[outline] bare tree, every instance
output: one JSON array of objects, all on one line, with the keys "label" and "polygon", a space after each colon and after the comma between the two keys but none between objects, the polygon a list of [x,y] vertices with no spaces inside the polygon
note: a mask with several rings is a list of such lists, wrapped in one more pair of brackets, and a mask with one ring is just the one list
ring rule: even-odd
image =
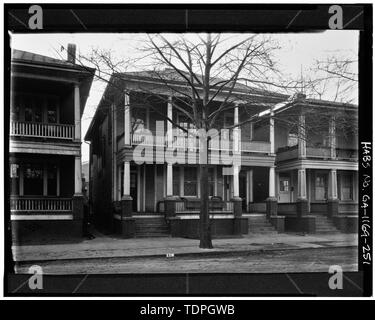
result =
[{"label": "bare tree", "polygon": [[[240,36],[240,39],[218,34],[178,35],[149,35],[140,50],[140,55],[131,61],[115,60],[108,50],[93,50],[91,55],[81,57],[82,64],[89,62],[97,68],[96,78],[114,85],[114,78],[122,79],[128,65],[138,65],[143,70],[148,70],[148,75],[152,75],[166,90],[162,92],[148,87],[140,88],[151,96],[157,96],[162,100],[168,101],[165,92],[174,98],[170,101],[175,109],[185,115],[197,130],[198,137],[200,141],[199,158],[199,175],[201,195],[200,220],[200,248],[212,248],[209,213],[208,174],[208,136],[202,133],[219,126],[218,120],[222,114],[239,106],[243,115],[240,122],[227,127],[231,129],[249,122],[259,120],[259,110],[267,109],[282,101],[286,100],[288,96],[279,94],[293,88],[293,83],[280,85],[282,77],[279,73],[275,64],[273,54],[278,47],[271,37],[260,35]],[[185,128],[149,103],[148,106],[165,119],[178,128],[186,132]],[[120,93],[124,88],[118,87]]]}]

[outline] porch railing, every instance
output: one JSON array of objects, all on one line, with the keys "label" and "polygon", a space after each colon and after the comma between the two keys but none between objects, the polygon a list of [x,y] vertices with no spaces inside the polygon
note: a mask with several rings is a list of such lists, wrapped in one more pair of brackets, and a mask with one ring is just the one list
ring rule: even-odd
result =
[{"label": "porch railing", "polygon": [[29,122],[11,121],[10,130],[10,136],[18,136],[35,137],[44,138],[65,139],[72,140],[74,137],[74,125],[64,124],[59,124],[37,123]]},{"label": "porch railing", "polygon": [[72,199],[68,198],[44,198],[22,197],[12,197],[10,200],[10,207],[12,212],[68,212],[72,211]]},{"label": "porch railing", "polygon": [[307,157],[316,158],[322,158],[327,159],[331,158],[331,151],[329,147],[313,147],[307,146],[306,149],[306,153]]},{"label": "porch railing", "polygon": [[341,160],[352,160],[354,161],[358,160],[358,150],[356,149],[348,149],[336,148],[336,157]]},{"label": "porch railing", "polygon": [[[209,204],[209,209],[210,213],[218,213],[222,212],[229,213],[227,212],[233,213],[233,202],[231,201],[211,201],[210,199]],[[200,211],[200,207],[198,206],[189,206],[187,205],[188,201],[184,201],[182,200],[180,201],[176,201],[175,204],[175,209],[176,213],[199,213]]]}]

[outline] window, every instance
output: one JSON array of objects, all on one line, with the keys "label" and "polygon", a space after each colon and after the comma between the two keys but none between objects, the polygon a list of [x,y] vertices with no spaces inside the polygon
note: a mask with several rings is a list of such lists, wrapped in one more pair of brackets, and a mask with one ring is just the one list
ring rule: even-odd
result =
[{"label": "window", "polygon": [[[234,125],[234,115],[229,113],[225,113],[227,114],[224,114],[224,129],[226,129],[228,130],[224,131],[223,139],[226,140],[233,140],[233,129],[228,129],[230,127]],[[229,135],[228,137],[228,132],[226,131],[229,131]]]},{"label": "window", "polygon": [[280,176],[280,191],[283,192],[289,192],[289,187],[290,189],[289,182],[289,177],[284,177]]},{"label": "window", "polygon": [[340,189],[340,199],[343,200],[353,200],[353,177],[351,173],[344,173],[340,175],[342,177],[339,179],[340,183],[341,181],[339,191]]},{"label": "window", "polygon": [[147,110],[146,108],[133,108],[132,111],[132,118],[131,122],[132,124],[132,128],[133,132],[136,132],[137,130],[141,131],[146,128]]},{"label": "window", "polygon": [[28,122],[32,122],[33,120],[33,110],[31,106],[29,105],[28,104],[25,108],[25,121]]},{"label": "window", "polygon": [[180,195],[180,167],[173,166],[173,195],[177,195],[176,196]]},{"label": "window", "polygon": [[19,193],[19,165],[17,164],[11,164],[10,167],[10,178],[11,194],[14,195],[18,195]]},{"label": "window", "polygon": [[50,196],[57,196],[57,166],[55,165],[49,165],[47,168],[47,194]]},{"label": "window", "polygon": [[12,104],[12,108],[11,119],[15,121],[19,121],[23,119],[27,122],[33,122],[40,123],[44,122],[53,123],[59,123],[59,101],[57,97],[51,96],[38,96],[31,94],[16,94],[13,100]]},{"label": "window", "polygon": [[14,100],[14,103],[12,103],[11,114],[11,120],[15,121],[19,121],[20,119],[20,111],[22,107],[22,102],[20,97],[18,96],[16,96]]},{"label": "window", "polygon": [[34,100],[34,108],[33,106],[34,120],[36,122],[43,122],[43,102],[41,98],[38,98]]},{"label": "window", "polygon": [[315,200],[326,200],[327,198],[327,175],[323,173],[316,173],[315,180]]},{"label": "window", "polygon": [[47,101],[47,117],[48,123],[57,123],[57,103],[56,99],[49,98]]},{"label": "window", "polygon": [[184,170],[184,195],[187,196],[197,196],[197,168],[195,167],[185,167]]},{"label": "window", "polygon": [[43,169],[42,165],[38,164],[25,164],[24,167],[23,188],[24,186],[24,195],[43,195]]},{"label": "window", "polygon": [[288,138],[288,147],[292,147],[298,145],[298,135],[294,133],[289,133]]}]

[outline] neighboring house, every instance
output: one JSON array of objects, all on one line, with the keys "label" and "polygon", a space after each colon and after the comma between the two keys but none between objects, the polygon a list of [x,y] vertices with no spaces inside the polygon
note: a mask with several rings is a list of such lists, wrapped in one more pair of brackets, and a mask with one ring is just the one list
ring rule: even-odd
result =
[{"label": "neighboring house", "polygon": [[50,237],[65,240],[70,240],[82,236],[82,217],[83,205],[81,171],[81,118],[93,79],[94,69],[86,68],[75,64],[75,45],[68,45],[68,59],[64,61],[28,52],[17,50],[12,51],[11,69],[10,148],[9,168],[10,176],[10,203],[12,235],[15,242],[33,241],[40,242]]},{"label": "neighboring house", "polygon": [[[277,214],[286,216],[286,225],[290,225],[290,229],[299,229],[305,231],[314,231],[315,225],[314,220],[327,215],[340,230],[348,232],[356,232],[358,220],[358,135],[356,130],[358,121],[358,107],[355,105],[310,99],[306,99],[303,95],[294,100],[293,104],[275,110],[275,118],[280,120],[276,128],[276,166],[278,197],[278,203]],[[301,217],[303,222],[298,227],[295,221],[296,214]],[[289,123],[294,118],[295,127]]]},{"label": "neighboring house", "polygon": [[89,195],[89,162],[87,161],[83,162],[82,163],[82,181],[84,190],[86,190],[86,194]]}]

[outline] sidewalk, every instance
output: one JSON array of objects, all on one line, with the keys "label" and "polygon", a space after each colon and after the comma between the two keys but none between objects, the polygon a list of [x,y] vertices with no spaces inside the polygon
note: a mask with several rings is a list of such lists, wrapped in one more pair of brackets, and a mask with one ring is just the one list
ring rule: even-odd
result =
[{"label": "sidewalk", "polygon": [[176,238],[167,237],[159,238],[142,238],[122,239],[109,236],[100,235],[92,240],[85,240],[79,243],[40,245],[14,246],[12,248],[14,260],[18,262],[24,262],[58,260],[93,259],[110,258],[128,258],[151,257],[164,257],[168,254],[173,253],[175,257],[178,256],[220,254],[225,254],[245,252],[253,253],[276,250],[290,250],[315,248],[340,247],[358,246],[358,238],[357,234],[340,234],[328,235],[324,234],[307,235],[285,234],[257,234],[247,235],[242,238],[213,239],[213,249],[199,249],[199,240],[194,239]]}]

